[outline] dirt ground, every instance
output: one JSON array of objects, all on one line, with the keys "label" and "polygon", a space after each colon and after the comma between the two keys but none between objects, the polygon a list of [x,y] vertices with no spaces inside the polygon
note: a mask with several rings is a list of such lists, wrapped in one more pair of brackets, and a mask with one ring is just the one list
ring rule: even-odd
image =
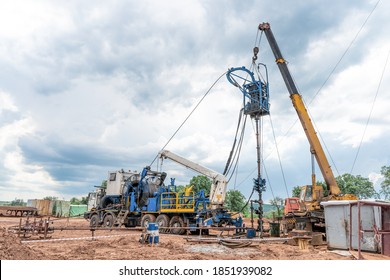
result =
[{"label": "dirt ground", "polygon": [[55,228],[50,239],[43,241],[36,236],[21,240],[17,235],[8,231],[11,226],[19,225],[20,218],[0,217],[0,259],[7,260],[116,260],[246,260],[350,260],[355,258],[349,254],[343,255],[338,252],[329,251],[326,245],[314,246],[310,245],[306,250],[298,247],[280,242],[259,243],[253,242],[250,246],[242,248],[231,248],[218,243],[190,242],[186,240],[186,235],[176,235],[160,234],[158,244],[152,245],[139,243],[141,232],[124,230],[100,231],[95,232],[95,240],[91,240],[91,232],[87,230],[56,230],[62,227],[88,227],[88,221],[78,218],[54,220],[50,226]]}]

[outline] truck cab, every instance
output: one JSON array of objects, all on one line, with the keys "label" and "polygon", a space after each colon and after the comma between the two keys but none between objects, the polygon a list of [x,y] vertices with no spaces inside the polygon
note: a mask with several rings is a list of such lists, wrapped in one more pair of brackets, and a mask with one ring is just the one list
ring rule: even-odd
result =
[{"label": "truck cab", "polygon": [[291,198],[286,198],[284,202],[284,215],[288,216],[289,215],[293,215],[294,212],[299,211],[300,208],[299,203],[299,198],[295,197],[289,197]]}]

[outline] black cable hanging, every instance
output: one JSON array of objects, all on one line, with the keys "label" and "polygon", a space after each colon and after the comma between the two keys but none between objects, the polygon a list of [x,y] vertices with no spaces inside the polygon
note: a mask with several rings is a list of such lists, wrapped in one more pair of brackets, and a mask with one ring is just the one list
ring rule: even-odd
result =
[{"label": "black cable hanging", "polygon": [[241,121],[243,114],[243,109],[241,109],[239,113],[239,116],[236,131],[234,140],[229,156],[225,166],[225,168],[223,172],[223,175],[227,175],[228,171],[230,168],[233,155],[233,154],[235,151],[235,146],[237,141],[237,137],[241,123]]},{"label": "black cable hanging", "polygon": [[[213,88],[224,75],[226,75],[227,72],[225,72],[219,76],[214,82],[211,86],[206,92],[200,100],[181,124],[169,139],[165,145],[160,149],[160,151],[164,150],[166,147],[170,142],[176,135],[182,127],[194,112],[205,98]],[[158,157],[158,154],[157,154],[150,164],[151,167],[155,161]]]},{"label": "black cable hanging", "polygon": [[229,183],[231,179],[234,174],[234,173],[237,168],[239,162],[242,146],[243,141],[245,132],[245,129],[247,116],[245,116],[244,123],[241,132],[238,147],[235,153],[234,159],[235,158],[236,158],[234,166],[230,176],[228,180]]}]

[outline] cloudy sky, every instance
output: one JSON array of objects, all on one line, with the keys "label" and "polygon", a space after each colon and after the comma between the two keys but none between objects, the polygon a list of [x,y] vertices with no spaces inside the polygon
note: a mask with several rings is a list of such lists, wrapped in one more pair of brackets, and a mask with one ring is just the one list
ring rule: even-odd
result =
[{"label": "cloudy sky", "polygon": [[[390,47],[389,1],[365,0],[319,1],[289,0],[235,1],[231,0],[187,1],[20,1],[0,1],[0,200],[26,199],[53,196],[66,199],[84,196],[105,179],[109,170],[129,169],[138,171],[149,164],[217,78],[230,67],[250,65],[259,22],[269,22],[276,38],[318,130],[329,152],[328,156],[335,174],[352,173],[368,177],[378,186],[381,165],[390,165],[390,113],[390,70],[386,69],[378,92],[378,87]],[[293,107],[267,42],[264,36],[260,45],[259,61],[267,64],[269,72],[271,115],[280,157],[280,165],[269,116],[263,119],[265,166],[268,174],[266,200],[275,195],[286,197],[294,186],[309,184],[311,171],[309,145]],[[241,93],[223,77],[204,100],[166,148],[203,165],[222,172],[233,141],[242,98]],[[252,178],[256,176],[256,151],[253,127],[249,120],[237,174],[229,182],[229,189],[236,188],[248,196],[252,189]],[[180,184],[185,184],[195,173],[175,164],[164,162],[163,169]],[[372,114],[353,171],[352,167],[373,104]]]}]

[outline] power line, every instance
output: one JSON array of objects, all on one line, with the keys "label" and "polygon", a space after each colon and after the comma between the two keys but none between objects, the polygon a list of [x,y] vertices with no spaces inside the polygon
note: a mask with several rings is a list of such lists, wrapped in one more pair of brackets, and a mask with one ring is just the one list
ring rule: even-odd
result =
[{"label": "power line", "polygon": [[284,183],[287,196],[288,198],[289,196],[289,194],[287,185],[283,168],[282,164],[278,147],[275,134],[274,128],[271,116],[271,114],[269,114],[270,121],[272,129],[273,136],[276,148],[278,158]]},{"label": "power line", "polygon": [[343,59],[344,57],[352,46],[353,44],[356,40],[371,16],[377,7],[381,0],[378,0],[377,2],[367,17],[358,31],[351,42],[350,43],[347,48],[342,55],[325,80],[308,104],[310,105],[314,100],[319,93],[320,93],[322,89],[329,80]]},{"label": "power line", "polygon": [[382,71],[378,86],[376,92],[371,108],[366,124],[363,132],[356,155],[354,159],[353,164],[351,169],[350,174],[352,174],[353,170],[359,154],[366,131],[371,118],[375,103],[380,89],[385,71],[387,66],[390,53],[390,49],[389,49],[383,70]]}]

